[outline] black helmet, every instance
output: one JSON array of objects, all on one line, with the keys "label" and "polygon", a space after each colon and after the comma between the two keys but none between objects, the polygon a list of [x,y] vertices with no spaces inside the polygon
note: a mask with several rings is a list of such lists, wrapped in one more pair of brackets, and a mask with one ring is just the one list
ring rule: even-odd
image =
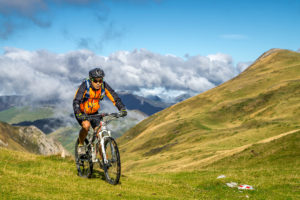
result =
[{"label": "black helmet", "polygon": [[105,75],[103,70],[99,68],[95,68],[89,71],[89,77],[90,79],[95,78],[104,78]]}]

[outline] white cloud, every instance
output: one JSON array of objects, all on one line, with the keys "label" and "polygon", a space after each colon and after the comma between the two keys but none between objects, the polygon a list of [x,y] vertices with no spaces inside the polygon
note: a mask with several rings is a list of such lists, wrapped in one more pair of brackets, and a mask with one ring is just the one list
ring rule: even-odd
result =
[{"label": "white cloud", "polygon": [[5,95],[14,94],[31,96],[35,100],[57,100],[65,102],[71,108],[73,97],[77,88],[82,80],[88,75],[88,71],[97,66],[101,66],[106,74],[105,80],[116,90],[125,90],[146,95],[157,95],[162,98],[171,99],[176,97],[185,93],[199,93],[207,90],[234,77],[237,73],[233,66],[231,57],[224,54],[218,54],[206,56],[202,56],[198,55],[184,59],[174,56],[157,54],[144,49],[139,50],[135,50],[131,52],[123,51],[116,52],[108,57],[97,55],[90,51],[86,50],[75,51],[62,54],[57,54],[46,51],[29,51],[6,47],[3,55],[0,55],[0,94]]},{"label": "white cloud", "polygon": [[166,102],[175,102],[176,98],[177,97],[181,95],[187,94],[187,93],[191,95],[189,96],[194,96],[196,93],[189,90],[167,90],[166,88],[160,87],[156,87],[154,88],[141,88],[137,91],[134,91],[133,93],[140,96],[146,97],[153,96],[157,96],[161,99]]}]

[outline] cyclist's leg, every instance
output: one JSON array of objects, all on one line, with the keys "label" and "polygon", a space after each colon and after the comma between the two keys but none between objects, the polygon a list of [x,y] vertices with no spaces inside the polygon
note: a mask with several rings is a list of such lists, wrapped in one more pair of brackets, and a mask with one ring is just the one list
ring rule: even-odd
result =
[{"label": "cyclist's leg", "polygon": [[80,145],[83,145],[85,139],[88,133],[89,129],[91,125],[89,121],[87,120],[83,121],[82,121],[81,125],[82,127],[79,133],[79,141]]},{"label": "cyclist's leg", "polygon": [[83,122],[83,120],[76,117],[76,114],[75,117],[77,121],[81,126],[82,127],[80,131],[79,132],[79,145],[81,145],[82,146],[87,135],[90,127],[91,125],[91,124],[88,120],[84,120]]},{"label": "cyclist's leg", "polygon": [[[92,119],[91,121],[91,125],[94,130],[94,131],[98,130],[99,133],[100,129],[98,129],[100,127],[100,123],[101,119],[97,119],[99,118],[95,119]],[[100,155],[100,160],[102,160],[102,155],[101,144],[99,143],[101,145],[97,146],[98,150],[97,151]]]}]

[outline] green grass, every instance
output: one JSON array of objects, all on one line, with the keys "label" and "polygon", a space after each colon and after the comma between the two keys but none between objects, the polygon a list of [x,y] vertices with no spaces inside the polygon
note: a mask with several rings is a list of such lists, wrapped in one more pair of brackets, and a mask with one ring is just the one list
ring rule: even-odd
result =
[{"label": "green grass", "polygon": [[265,144],[256,144],[240,153],[223,159],[212,164],[206,167],[206,169],[213,169],[221,173],[231,174],[232,180],[239,183],[254,185],[256,190],[253,194],[254,199],[300,199],[300,132],[297,133],[291,134]]},{"label": "green grass", "polygon": [[25,121],[34,121],[40,119],[48,118],[52,116],[53,114],[53,109],[52,109],[49,107],[34,108],[26,107],[13,107],[6,110],[0,112],[0,121],[6,122],[11,124],[13,123],[17,123]]},{"label": "green grass", "polygon": [[[57,156],[39,156],[18,152],[11,151],[0,148],[0,199],[171,199],[247,199],[246,195],[251,199],[300,199],[300,158],[300,133],[298,132],[268,143],[255,145],[234,156],[226,158],[196,171],[184,172],[147,173],[129,172],[123,171],[120,184],[116,186],[110,185],[103,180],[104,176],[101,170],[97,169],[92,178],[88,179],[81,178],[77,176],[74,162],[71,158],[63,159]],[[225,185],[229,182],[235,182],[239,184],[248,184],[253,186],[255,190],[251,191],[240,191],[236,188],[230,188]],[[221,174],[227,175],[225,179],[216,179]]]}]

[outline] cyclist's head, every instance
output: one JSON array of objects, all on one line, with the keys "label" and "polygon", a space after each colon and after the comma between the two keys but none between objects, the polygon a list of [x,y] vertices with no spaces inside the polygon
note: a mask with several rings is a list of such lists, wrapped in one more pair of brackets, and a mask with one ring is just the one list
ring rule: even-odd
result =
[{"label": "cyclist's head", "polygon": [[103,70],[99,68],[95,68],[90,71],[89,72],[89,77],[92,82],[93,89],[94,87],[96,90],[100,89],[103,82],[103,79],[105,75]]},{"label": "cyclist's head", "polygon": [[95,79],[99,79],[97,78],[102,79],[103,79],[105,75],[103,70],[99,68],[95,68],[89,71],[89,78],[93,81]]}]

